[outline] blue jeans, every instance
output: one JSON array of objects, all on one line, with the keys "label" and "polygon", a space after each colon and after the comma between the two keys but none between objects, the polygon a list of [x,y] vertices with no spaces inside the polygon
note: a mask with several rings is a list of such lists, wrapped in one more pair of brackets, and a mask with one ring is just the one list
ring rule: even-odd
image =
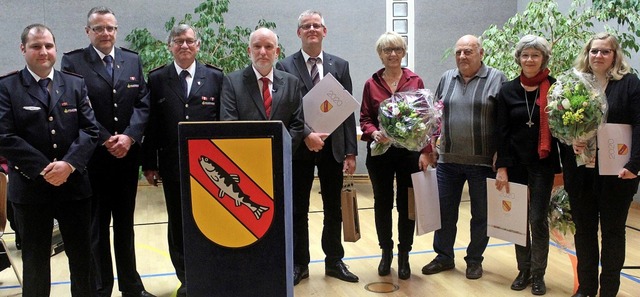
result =
[{"label": "blue jeans", "polygon": [[464,260],[468,263],[481,263],[483,259],[483,254],[488,243],[487,230],[487,197],[486,178],[492,178],[496,175],[490,167],[447,163],[438,163],[437,172],[441,218],[441,229],[435,231],[433,247],[437,254],[436,261],[447,264],[454,262],[454,244],[457,232],[458,215],[464,183],[468,182],[471,205],[471,213],[472,217],[470,222],[471,236],[471,241],[467,249],[467,255]]}]

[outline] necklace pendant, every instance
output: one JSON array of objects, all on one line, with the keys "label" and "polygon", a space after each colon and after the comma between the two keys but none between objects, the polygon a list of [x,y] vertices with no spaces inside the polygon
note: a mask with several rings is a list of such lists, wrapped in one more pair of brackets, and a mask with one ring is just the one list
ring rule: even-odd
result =
[{"label": "necklace pendant", "polygon": [[526,123],[529,127],[530,129],[534,124],[531,120]]}]

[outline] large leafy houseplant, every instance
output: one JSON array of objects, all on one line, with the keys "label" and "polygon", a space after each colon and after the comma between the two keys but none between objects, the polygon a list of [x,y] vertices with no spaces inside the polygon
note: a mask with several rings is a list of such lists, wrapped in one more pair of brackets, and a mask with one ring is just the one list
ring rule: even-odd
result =
[{"label": "large leafy houseplant", "polygon": [[578,0],[571,0],[571,5],[565,13],[561,11],[557,0],[534,0],[529,3],[524,11],[513,16],[501,27],[493,25],[486,29],[482,35],[483,45],[485,52],[484,62],[488,65],[503,71],[508,78],[513,78],[519,75],[519,67],[515,62],[513,56],[515,45],[523,35],[532,34],[546,38],[552,46],[552,58],[549,65],[552,75],[557,75],[570,69],[576,57],[584,44],[593,34],[603,30],[595,27],[596,22],[602,22],[605,30],[617,36],[625,53],[629,56],[640,48],[636,40],[640,35],[640,0],[596,0],[592,1]]},{"label": "large leafy houseplant", "polygon": [[[198,15],[198,20],[194,19],[192,14],[186,14],[182,20],[178,21],[172,16],[165,24],[166,36],[176,23],[185,23],[189,24],[198,30],[201,43],[200,51],[197,58],[199,61],[220,67],[227,73],[247,66],[249,62],[247,53],[248,37],[253,30],[245,27],[237,26],[230,28],[225,25],[224,14],[228,12],[230,0],[205,0],[194,9],[194,13]],[[135,28],[126,36],[125,40],[130,43],[131,49],[138,52],[143,63],[145,73],[172,60],[172,57],[166,46],[166,37],[159,39],[153,36],[147,28]],[[256,27],[276,28],[275,23],[261,19]],[[280,55],[284,55],[283,49]]]}]

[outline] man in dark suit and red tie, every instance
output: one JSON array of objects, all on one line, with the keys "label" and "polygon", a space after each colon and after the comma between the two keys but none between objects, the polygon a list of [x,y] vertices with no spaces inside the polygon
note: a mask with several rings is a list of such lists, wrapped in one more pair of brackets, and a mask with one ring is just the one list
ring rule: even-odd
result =
[{"label": "man in dark suit and red tie", "polygon": [[[314,178],[314,170],[317,165],[324,211],[323,229],[321,242],[325,256],[325,274],[349,282],[358,282],[358,277],[350,272],[342,260],[344,253],[341,237],[341,192],[343,180],[343,173],[353,174],[356,166],[357,144],[355,117],[353,113],[331,134],[313,132],[309,126],[305,125],[304,145],[300,145],[294,154],[292,163],[293,175],[293,218],[294,240],[294,285],[309,277],[308,265],[310,261],[308,217],[311,190]],[[302,49],[278,63],[275,67],[297,76],[303,83],[303,97],[326,75],[331,73],[348,92],[352,94],[352,85],[348,62],[336,56],[327,53],[322,50],[322,42],[327,33],[323,17],[319,11],[306,10],[299,16],[297,34],[302,43]]]},{"label": "man in dark suit and red tie", "polygon": [[303,83],[291,74],[273,68],[273,66],[280,52],[278,45],[278,38],[274,32],[266,28],[260,28],[251,33],[248,51],[252,64],[246,68],[231,73],[225,76],[222,86],[220,120],[281,120],[291,136],[292,152],[296,149],[304,137],[304,118],[301,98]]},{"label": "man in dark suit and red tie", "polygon": [[58,221],[69,263],[72,297],[93,296],[91,273],[90,226],[90,202],[91,188],[87,171],[87,165],[98,141],[99,129],[91,107],[83,79],[77,75],[53,70],[56,59],[55,37],[49,28],[40,24],[33,24],[26,27],[22,33],[20,47],[27,66],[22,70],[0,77],[0,154],[8,159],[11,169],[9,173],[8,199],[12,203],[22,239],[23,282],[22,296],[29,297],[50,296],[51,280],[50,259],[54,217]]},{"label": "man in dark suit and red tie", "polygon": [[87,85],[89,94],[100,129],[99,142],[89,165],[90,180],[93,189],[92,206],[92,250],[96,274],[97,296],[111,296],[114,282],[111,254],[110,233],[110,224],[113,217],[114,248],[119,288],[124,297],[143,296],[154,296],[145,290],[136,267],[133,221],[140,163],[140,146],[149,115],[149,104],[148,93],[139,57],[135,52],[115,47],[118,26],[114,12],[106,7],[94,7],[88,12],[85,31],[91,42],[88,47],[66,53],[61,61],[62,69],[82,75]]},{"label": "man in dark suit and red tie", "polygon": [[198,62],[195,58],[200,48],[200,40],[195,29],[186,24],[178,24],[172,29],[167,40],[168,48],[174,58],[173,62],[153,70],[149,74],[149,85],[151,110],[149,123],[143,144],[143,168],[145,177],[150,184],[157,185],[157,181],[161,179],[164,192],[168,216],[168,241],[170,257],[181,285],[177,292],[177,297],[186,296],[187,288],[185,276],[185,270],[182,222],[182,210],[180,186],[178,143],[178,123],[190,121],[214,121],[219,120],[220,98],[223,76],[222,70],[216,67]]}]

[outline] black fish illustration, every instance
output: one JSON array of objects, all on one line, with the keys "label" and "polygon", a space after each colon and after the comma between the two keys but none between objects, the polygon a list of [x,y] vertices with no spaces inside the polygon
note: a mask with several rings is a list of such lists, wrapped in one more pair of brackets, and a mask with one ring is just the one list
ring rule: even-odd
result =
[{"label": "black fish illustration", "polygon": [[252,201],[249,195],[247,195],[240,189],[239,184],[240,180],[238,175],[230,174],[206,156],[200,156],[199,161],[200,165],[210,179],[219,189],[218,198],[221,199],[226,195],[235,201],[235,206],[238,207],[242,204],[249,208],[253,213],[255,217],[259,220],[265,211],[269,210],[269,207],[260,205]]}]

